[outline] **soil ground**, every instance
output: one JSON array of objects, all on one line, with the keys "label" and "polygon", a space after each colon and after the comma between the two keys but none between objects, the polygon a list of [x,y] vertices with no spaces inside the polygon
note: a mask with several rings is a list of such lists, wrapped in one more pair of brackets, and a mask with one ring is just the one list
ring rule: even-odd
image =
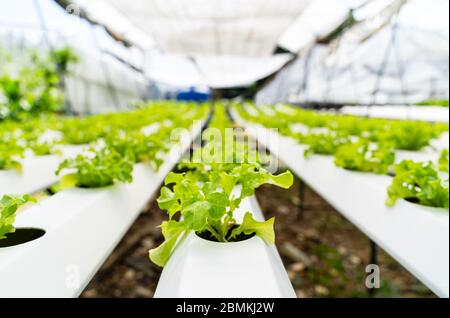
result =
[{"label": "soil ground", "polygon": [[[284,190],[270,186],[264,186],[257,191],[257,197],[266,218],[276,217],[277,246],[298,297],[435,297],[430,291],[387,254],[378,248],[378,263],[380,267],[381,287],[371,296],[365,286],[366,274],[365,270],[370,261],[370,243],[367,237],[358,230],[312,190],[306,187],[303,217],[299,218],[300,195],[298,179],[290,190]],[[162,242],[160,231],[157,227],[166,217],[153,200],[146,208],[83,293],[81,297],[153,297],[160,276],[161,270],[148,260],[148,250]]]}]

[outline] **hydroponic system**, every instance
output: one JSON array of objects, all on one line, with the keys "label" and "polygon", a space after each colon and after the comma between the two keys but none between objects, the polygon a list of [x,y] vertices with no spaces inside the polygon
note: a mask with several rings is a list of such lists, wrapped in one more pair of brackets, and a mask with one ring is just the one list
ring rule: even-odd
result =
[{"label": "hydroponic system", "polygon": [[287,298],[346,297],[449,298],[449,164],[448,1],[394,0],[234,0],[154,0],[146,1],[21,0],[0,2],[0,298],[148,297],[161,298]]}]

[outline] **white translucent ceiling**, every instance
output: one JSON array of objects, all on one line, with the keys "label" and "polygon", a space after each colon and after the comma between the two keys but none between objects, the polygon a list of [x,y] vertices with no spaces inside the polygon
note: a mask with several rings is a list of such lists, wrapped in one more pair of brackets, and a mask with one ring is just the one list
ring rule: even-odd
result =
[{"label": "white translucent ceiling", "polygon": [[77,3],[81,4],[94,19],[106,25],[116,32],[145,48],[156,47],[166,53],[187,55],[192,57],[201,56],[235,56],[258,57],[272,55],[277,45],[292,52],[298,52],[314,43],[318,39],[328,35],[343,23],[353,12],[357,20],[362,20],[375,14],[395,0],[131,0],[73,0]]},{"label": "white translucent ceiling", "polygon": [[280,101],[363,104],[379,103],[398,104],[412,103],[429,98],[448,98],[449,90],[448,76],[449,72],[449,0],[396,0],[387,6],[379,6],[382,10],[376,15],[364,13],[366,17],[373,16],[354,26],[330,45],[317,45],[304,57],[299,59],[284,70],[258,95],[257,102],[275,103]]},{"label": "white translucent ceiling", "polygon": [[137,27],[152,37],[163,52],[197,56],[201,55],[214,56],[232,55],[237,56],[253,56],[258,57],[272,55],[276,47],[279,38],[303,11],[311,0],[131,0],[91,0],[88,5],[93,5],[97,2],[109,3],[133,23]]},{"label": "white translucent ceiling", "polygon": [[126,38],[131,39],[149,52],[150,58],[143,67],[151,78],[174,84],[193,84],[202,83],[208,86],[220,88],[248,85],[277,72],[291,57],[274,55],[276,48],[281,47],[293,53],[297,53],[312,46],[319,39],[328,35],[349,18],[352,10],[366,7],[366,15],[395,0],[74,0],[84,8],[93,19],[99,21]]},{"label": "white translucent ceiling", "polygon": [[350,15],[350,11],[367,3],[376,1],[378,0],[314,0],[286,31],[283,33],[278,42],[280,47],[292,52],[298,52],[305,48],[309,47],[319,39],[328,35],[342,24]]},{"label": "white translucent ceiling", "polygon": [[158,82],[170,85],[183,87],[196,86],[207,86],[213,88],[221,88],[244,87],[252,85],[255,81],[269,76],[284,66],[292,57],[290,54],[278,54],[274,56],[262,57],[255,58],[249,57],[230,56],[200,57],[193,59],[189,59],[182,55],[174,54],[161,54],[156,52],[147,55],[147,62],[145,67],[145,71],[148,77]]}]

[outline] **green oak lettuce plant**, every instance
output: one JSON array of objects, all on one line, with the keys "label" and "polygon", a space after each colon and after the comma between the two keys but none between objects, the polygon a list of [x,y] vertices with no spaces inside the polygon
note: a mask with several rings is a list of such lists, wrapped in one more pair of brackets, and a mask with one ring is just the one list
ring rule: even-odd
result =
[{"label": "green oak lettuce plant", "polygon": [[62,162],[56,172],[59,176],[63,170],[68,170],[71,172],[62,176],[58,191],[59,190],[75,186],[83,188],[98,188],[110,186],[117,182],[132,182],[133,160],[128,156],[123,156],[110,147],[104,147],[98,150],[91,148],[88,154],[81,154],[72,159],[68,159]]},{"label": "green oak lettuce plant", "polygon": [[432,139],[438,137],[436,129],[432,124],[421,122],[416,122],[412,121],[410,122],[404,121],[406,122],[394,122],[390,125],[373,133],[372,138],[375,141],[384,141],[393,143],[396,149],[414,151],[418,151],[429,145]]},{"label": "green oak lettuce plant", "polygon": [[[182,234],[193,231],[199,234],[206,232],[218,242],[232,242],[241,234],[249,235],[254,234],[260,237],[268,243],[273,244],[275,239],[274,228],[274,218],[264,222],[257,222],[249,211],[245,214],[242,224],[238,224],[233,214],[239,206],[243,199],[254,194],[255,189],[264,184],[272,184],[284,188],[289,188],[293,182],[293,176],[289,171],[277,176],[271,174],[257,165],[249,164],[242,164],[229,171],[211,170],[206,174],[199,174],[194,171],[179,174],[175,173],[169,174],[165,181],[165,185],[161,190],[161,194],[157,201],[160,208],[167,211],[169,215],[169,221],[163,222],[161,228],[165,241],[158,247],[149,252],[150,259],[159,266],[164,267],[169,259],[177,241]],[[182,217],[179,221],[175,220],[177,213]],[[240,191],[234,190],[240,185]]]},{"label": "green oak lettuce plant", "polygon": [[51,142],[32,141],[28,143],[28,146],[33,152],[36,156],[43,156],[57,153],[59,152],[55,150],[55,143]]},{"label": "green oak lettuce plant", "polygon": [[29,202],[36,202],[36,200],[29,195],[19,196],[4,195],[0,200],[0,240],[5,239],[7,234],[10,234],[15,232],[14,224],[17,210],[23,205]]},{"label": "green oak lettuce plant", "polygon": [[388,198],[386,202],[387,206],[394,206],[398,199],[403,199],[426,206],[440,208],[449,208],[449,185],[448,174],[444,178],[439,172],[437,167],[431,162],[422,163],[406,160],[394,166],[393,170],[395,174],[392,183],[388,189]]},{"label": "green oak lettuce plant", "polygon": [[105,136],[111,130],[110,126],[104,123],[103,117],[99,116],[90,116],[92,117],[80,118],[71,118],[64,120],[60,128],[63,135],[63,140],[65,144],[79,145],[88,144],[97,140]]},{"label": "green oak lettuce plant", "polygon": [[303,152],[305,157],[309,157],[313,154],[327,155],[331,155],[335,154],[338,148],[343,145],[350,142],[349,137],[340,135],[332,131],[333,132],[317,133],[311,133],[303,135],[300,139],[300,143],[307,145],[307,149]]},{"label": "green oak lettuce plant", "polygon": [[335,164],[340,167],[349,170],[365,172],[370,172],[378,174],[384,174],[388,173],[389,169],[395,162],[395,152],[393,146],[388,143],[372,143],[368,140],[362,139],[356,142],[343,145],[339,147],[335,155]]},{"label": "green oak lettuce plant", "polygon": [[161,152],[166,152],[170,143],[168,131],[161,130],[157,133],[152,135],[147,135],[139,131],[129,132],[128,133],[124,132],[112,135],[106,138],[106,145],[112,149],[113,149],[122,156],[131,158],[136,163],[140,163],[142,162],[150,164],[157,171],[163,162],[163,161],[159,156]]}]

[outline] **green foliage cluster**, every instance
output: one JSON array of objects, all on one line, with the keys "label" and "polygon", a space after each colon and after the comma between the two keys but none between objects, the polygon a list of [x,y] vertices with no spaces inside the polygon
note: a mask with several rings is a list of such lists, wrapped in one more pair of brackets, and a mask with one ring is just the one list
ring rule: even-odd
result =
[{"label": "green foliage cluster", "polygon": [[[58,153],[56,146],[63,144],[83,145],[97,142],[101,139],[105,140],[106,146],[116,151],[123,156],[127,153],[130,160],[136,163],[142,162],[149,163],[157,170],[162,162],[158,156],[160,152],[166,152],[171,143],[170,136],[173,129],[190,127],[194,121],[205,118],[208,111],[208,105],[199,106],[187,103],[174,104],[172,101],[140,104],[138,109],[132,111],[97,115],[85,117],[65,117],[54,115],[42,115],[22,121],[6,120],[0,122],[0,170],[14,169],[21,171],[20,159],[23,157],[25,150],[29,149],[39,156]],[[154,134],[145,134],[145,126],[160,125]],[[46,132],[53,132],[54,138],[42,138]]]},{"label": "green foliage cluster", "polygon": [[308,146],[304,153],[305,157],[308,157],[313,154],[327,155],[331,155],[335,154],[339,147],[350,142],[348,136],[341,136],[333,131],[329,132],[323,133],[314,133],[306,134],[299,138],[300,142]]},{"label": "green foliage cluster", "polygon": [[17,210],[23,205],[29,202],[36,202],[35,199],[28,195],[22,196],[18,196],[4,195],[0,200],[0,240],[5,239],[7,234],[14,233],[15,231],[14,223],[16,215]]},{"label": "green foliage cluster", "polygon": [[427,99],[429,100],[425,100],[416,104],[418,106],[434,106],[449,107],[449,100],[447,99]]},{"label": "green foliage cluster", "polygon": [[[299,139],[301,143],[308,142],[307,135],[311,134],[315,135],[314,129],[320,128],[324,128],[332,132],[340,138],[345,137],[354,137],[365,138],[375,142],[388,142],[392,143],[395,149],[417,151],[429,145],[431,140],[448,130],[448,124],[436,123],[428,123],[420,121],[409,121],[382,119],[366,118],[354,116],[308,110],[283,105],[273,109],[275,113],[274,115],[268,115],[260,111],[256,106],[248,104],[244,105],[236,104],[234,108],[244,120],[261,123],[264,127],[277,128],[281,134]],[[309,134],[300,134],[292,131],[291,124],[300,124],[311,131]],[[252,109],[252,112],[247,111],[248,107]]]},{"label": "green foliage cluster", "polygon": [[[103,138],[105,143],[98,148],[91,148],[88,154],[79,155],[75,158],[66,160],[62,163],[57,171],[58,176],[64,171],[74,171],[63,176],[58,190],[74,186],[86,188],[98,188],[112,185],[117,182],[131,182],[134,164],[143,162],[150,164],[156,171],[163,162],[160,157],[160,153],[166,153],[175,140],[171,140],[171,131],[176,128],[189,128],[195,120],[200,120],[206,117],[207,106],[194,106],[190,104],[180,104],[174,109],[167,107],[167,103],[155,103],[131,112],[92,116],[85,119],[69,119],[70,124],[64,123],[62,129],[66,141],[89,143]],[[159,124],[157,131],[151,134],[145,133],[145,128],[152,124]],[[78,130],[73,127],[85,127],[84,132],[76,137],[72,134]],[[96,122],[96,126],[90,126],[86,123]],[[180,110],[185,116],[179,116]]]},{"label": "green foliage cluster", "polygon": [[393,167],[395,175],[391,184],[388,189],[388,197],[387,204],[392,207],[398,199],[403,199],[426,206],[442,208],[449,208],[449,184],[448,173],[445,178],[440,174],[438,168],[431,162],[423,163],[406,160]]},{"label": "green foliage cluster", "polygon": [[75,186],[85,188],[98,188],[112,185],[116,182],[126,182],[130,183],[132,181],[133,161],[127,156],[124,157],[119,153],[110,148],[106,147],[99,150],[91,149],[89,154],[83,155],[79,155],[75,158],[63,161],[56,172],[58,176],[63,170],[72,169],[76,172],[64,175],[61,181],[63,188],[70,186]]},{"label": "green foliage cluster", "polygon": [[43,139],[42,137],[45,132],[54,129],[58,121],[57,116],[38,116],[40,117],[30,118],[23,122],[19,122],[11,120],[0,122],[0,170],[5,170],[14,169],[20,172],[22,167],[21,160],[24,156],[25,151],[29,149],[37,156],[50,155],[48,154],[57,153],[56,148],[57,140]]},{"label": "green foliage cluster", "polygon": [[76,54],[68,47],[43,53],[36,51],[30,51],[24,54],[23,58],[13,58],[11,54],[1,53],[2,64],[0,68],[0,120],[8,119],[19,120],[42,113],[61,111],[64,107],[64,93],[61,87],[61,79],[68,71],[69,65],[78,61]]},{"label": "green foliage cluster", "polygon": [[[68,118],[56,116],[40,116],[21,121],[17,121],[9,119],[0,123],[0,170],[7,169],[21,169],[20,158],[24,156],[25,149],[32,149],[36,155],[43,155],[52,152],[55,144],[73,141],[77,144],[98,142],[88,152],[62,162],[56,173],[60,176],[64,171],[60,184],[55,187],[56,191],[75,186],[85,188],[97,188],[110,186],[117,182],[131,182],[134,164],[141,162],[150,163],[156,170],[162,162],[159,155],[167,151],[172,144],[178,141],[170,139],[172,130],[176,128],[189,128],[194,121],[204,119],[208,111],[207,105],[199,105],[186,104],[172,105],[172,102],[157,102],[141,104],[137,110],[120,113],[99,115],[85,118]],[[14,196],[6,195],[0,201],[0,239],[15,231],[14,225],[15,213],[20,206],[28,202],[35,202],[30,196]],[[41,139],[43,133],[50,130],[62,133],[62,139],[50,142]],[[145,127],[153,124],[158,126],[155,132],[145,133]],[[75,135],[78,129],[84,130],[81,134]],[[99,141],[100,137],[104,139],[103,143]]]},{"label": "green foliage cluster", "polygon": [[0,170],[15,170],[21,172],[22,166],[20,162],[20,158],[23,157],[23,153],[24,151],[22,147],[14,142],[16,141],[12,141],[0,144]]},{"label": "green foliage cluster", "polygon": [[169,136],[169,132],[164,129],[160,129],[157,133],[150,135],[145,134],[141,131],[128,132],[111,134],[105,138],[107,147],[116,151],[120,156],[130,158],[135,163],[139,163],[143,162],[151,164],[157,171],[163,162],[163,161],[158,155],[163,151],[167,151],[170,144]]},{"label": "green foliage cluster", "polygon": [[335,155],[335,164],[338,166],[348,170],[377,173],[378,174],[384,174],[388,173],[389,169],[395,162],[395,153],[393,147],[388,143],[372,143],[368,140],[362,139],[359,141],[342,145],[337,151]]}]

